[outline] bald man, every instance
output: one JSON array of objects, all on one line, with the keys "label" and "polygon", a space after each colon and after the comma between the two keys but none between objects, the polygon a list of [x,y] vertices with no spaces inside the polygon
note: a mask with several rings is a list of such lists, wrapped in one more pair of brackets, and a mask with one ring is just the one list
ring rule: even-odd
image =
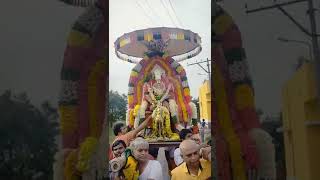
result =
[{"label": "bald man", "polygon": [[200,159],[200,147],[195,141],[191,140],[187,139],[189,140],[185,140],[180,144],[179,149],[180,147],[182,157],[184,161],[183,163],[171,171],[172,176],[171,180],[178,180],[182,179],[187,180],[202,180],[211,179],[211,162],[204,159]]}]

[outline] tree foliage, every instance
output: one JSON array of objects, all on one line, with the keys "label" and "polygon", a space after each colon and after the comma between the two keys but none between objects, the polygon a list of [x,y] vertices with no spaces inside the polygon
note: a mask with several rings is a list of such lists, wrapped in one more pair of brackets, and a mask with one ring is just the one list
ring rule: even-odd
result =
[{"label": "tree foliage", "polygon": [[110,123],[112,123],[116,121],[125,121],[126,117],[127,105],[127,96],[123,94],[121,95],[116,91],[111,91],[113,90],[109,91],[109,108],[108,119]]},{"label": "tree foliage", "polygon": [[52,179],[52,166],[54,159],[54,155],[57,149],[55,138],[58,133],[58,126],[57,119],[58,117],[57,110],[51,106],[49,102],[44,102],[40,109],[31,104],[26,93],[22,93],[15,96],[9,89],[0,96],[0,158],[0,177],[7,180],[16,179],[22,180],[31,179]]}]

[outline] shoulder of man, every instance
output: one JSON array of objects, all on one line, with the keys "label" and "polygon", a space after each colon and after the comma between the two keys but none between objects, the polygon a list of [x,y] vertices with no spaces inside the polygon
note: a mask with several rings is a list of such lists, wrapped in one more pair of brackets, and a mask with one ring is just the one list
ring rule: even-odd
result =
[{"label": "shoulder of man", "polygon": [[178,166],[174,168],[171,172],[171,174],[177,173],[183,170],[183,166],[185,166],[185,162],[182,163]]},{"label": "shoulder of man", "polygon": [[201,158],[200,161],[201,165],[205,167],[210,167],[211,166],[211,162],[205,159]]}]

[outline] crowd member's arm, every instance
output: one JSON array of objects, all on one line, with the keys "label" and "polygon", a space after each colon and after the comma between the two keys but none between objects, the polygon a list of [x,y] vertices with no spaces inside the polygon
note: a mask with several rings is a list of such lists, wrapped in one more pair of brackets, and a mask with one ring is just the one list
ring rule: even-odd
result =
[{"label": "crowd member's arm", "polygon": [[149,118],[144,119],[146,120],[142,122],[137,128],[132,130],[127,133],[127,136],[131,138],[129,139],[131,139],[135,138],[137,134],[147,126],[151,118],[151,114],[150,116],[147,117]]}]

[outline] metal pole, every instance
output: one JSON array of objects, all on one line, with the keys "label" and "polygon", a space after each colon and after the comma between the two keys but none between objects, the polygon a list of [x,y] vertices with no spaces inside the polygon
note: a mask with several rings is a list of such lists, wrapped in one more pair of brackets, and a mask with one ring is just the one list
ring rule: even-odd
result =
[{"label": "metal pole", "polygon": [[303,2],[307,0],[293,0],[295,1],[286,2],[273,5],[265,7],[257,8],[258,9],[247,10],[246,13],[250,13],[257,12],[262,10],[266,10],[275,8],[279,7],[283,6],[282,7],[287,5],[291,5],[297,3]]},{"label": "metal pole", "polygon": [[210,71],[211,73],[210,69],[209,60],[207,57],[207,65],[208,69],[208,73],[209,87],[211,91],[211,75]]},{"label": "metal pole", "polygon": [[317,96],[319,99],[320,100],[320,63],[320,56],[318,40],[317,35],[316,24],[315,15],[315,11],[312,0],[308,0],[308,5],[309,9],[308,12],[310,21],[312,38],[313,51],[315,64],[315,70],[317,85]]}]

